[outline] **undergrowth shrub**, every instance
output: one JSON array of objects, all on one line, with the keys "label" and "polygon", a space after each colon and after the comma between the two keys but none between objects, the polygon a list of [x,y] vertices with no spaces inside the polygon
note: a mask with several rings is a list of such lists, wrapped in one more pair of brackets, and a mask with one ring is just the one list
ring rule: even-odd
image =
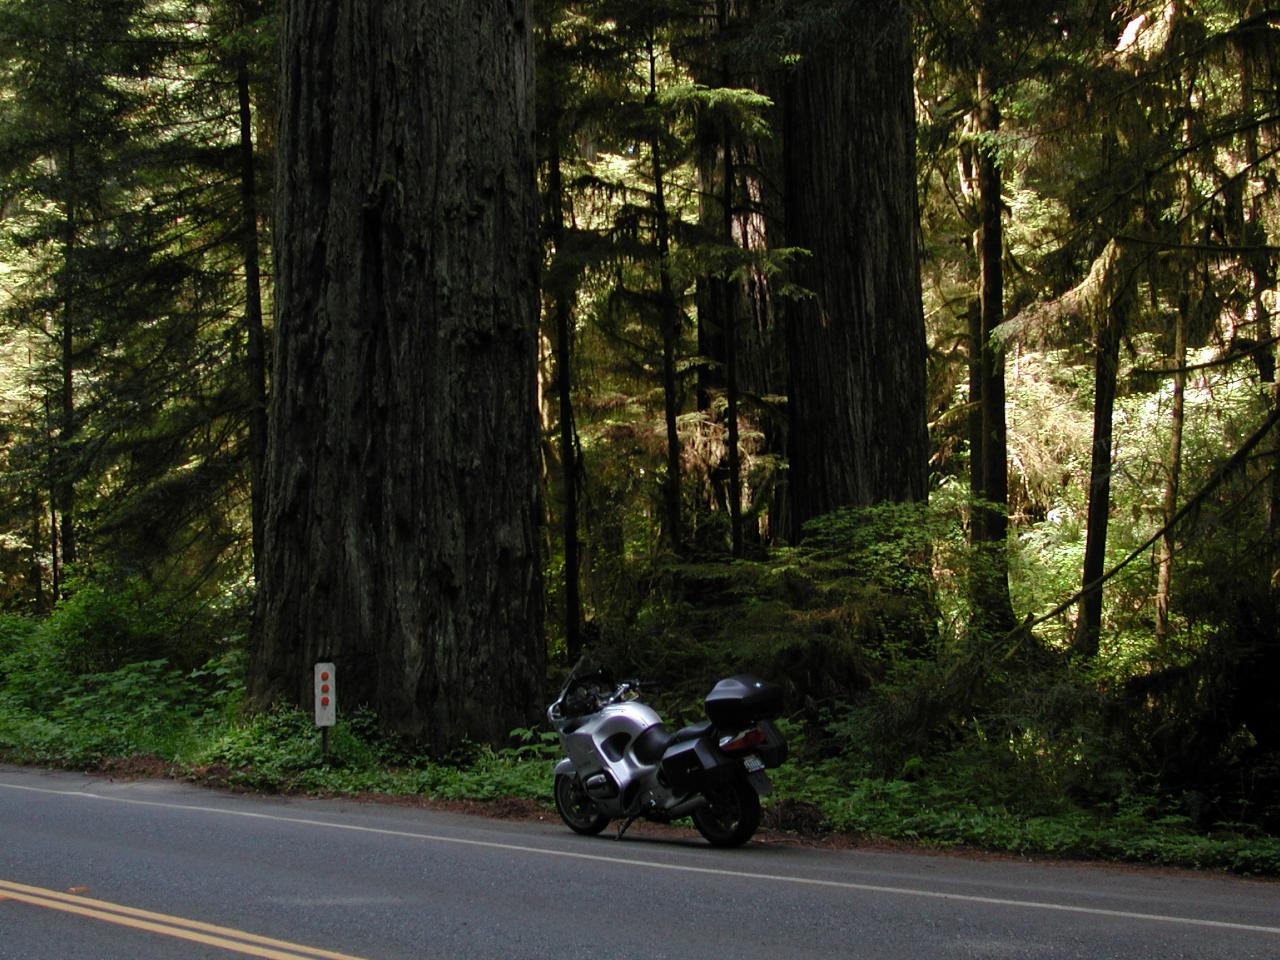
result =
[{"label": "undergrowth shrub", "polygon": [[0,693],[0,748],[24,759],[88,768],[107,757],[139,755],[173,756],[192,740],[202,698],[198,685],[184,672],[173,669],[163,659],[129,664],[112,671],[76,676],[54,675],[58,684],[40,687],[37,697],[25,697],[9,688]]},{"label": "undergrowth shrub", "polygon": [[[793,758],[775,773],[774,824],[947,845],[966,845],[1029,854],[1135,860],[1280,876],[1280,844],[1248,809],[1219,807],[1214,818],[1197,817],[1152,767],[1144,767],[1135,742],[1175,718],[1174,730],[1192,730],[1198,710],[1225,703],[1196,680],[1211,675],[1192,654],[1177,662],[1179,687],[1146,692],[1145,715],[1126,700],[1135,691],[1132,657],[1123,676],[1105,655],[1086,667],[1027,632],[996,638],[966,627],[966,560],[954,503],[917,507],[843,513],[818,523],[809,542],[757,561],[653,564],[646,569],[648,595],[592,652],[619,672],[666,682],[650,700],[673,726],[701,718],[701,699],[719,677],[750,670],[785,683],[792,717],[781,720]],[[383,735],[371,710],[341,715],[324,756],[311,713],[294,707],[244,714],[244,637],[210,643],[219,632],[202,621],[194,641],[165,656],[166,642],[201,615],[134,583],[115,596],[106,586],[82,589],[46,621],[0,615],[0,759],[90,768],[117,757],[147,755],[195,778],[254,790],[417,795],[446,800],[520,800],[548,804],[558,745],[549,730],[517,730],[507,747],[468,746],[445,762],[431,762],[411,743]],[[1266,787],[1278,776],[1252,741],[1220,739],[1238,751],[1228,772],[1247,770],[1258,779],[1248,795],[1275,804]],[[1149,717],[1150,729],[1133,726],[1133,717]],[[1234,670],[1258,660],[1226,660]]]},{"label": "undergrowth shrub", "polygon": [[[184,625],[190,626],[200,611],[181,607],[176,601],[135,578],[107,583],[80,582],[52,614],[41,620],[15,615],[0,616],[0,752],[17,759],[89,768],[109,757],[145,755],[174,759],[190,749],[207,727],[237,707],[242,694],[243,657],[235,647],[226,647],[193,669],[189,661],[209,645],[183,638]],[[198,627],[190,627],[191,635],[206,636]]]}]

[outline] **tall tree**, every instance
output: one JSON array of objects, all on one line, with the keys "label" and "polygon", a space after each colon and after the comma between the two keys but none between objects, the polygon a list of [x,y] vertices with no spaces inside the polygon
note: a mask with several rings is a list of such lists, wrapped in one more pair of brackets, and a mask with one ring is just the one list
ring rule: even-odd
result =
[{"label": "tall tree", "polygon": [[659,50],[654,28],[650,30],[646,38],[645,55],[648,74],[648,90],[644,101],[652,121],[647,133],[652,177],[655,240],[659,281],[658,307],[662,346],[661,366],[664,403],[664,423],[667,443],[666,472],[663,484],[663,497],[667,538],[672,552],[678,555],[685,551],[681,482],[681,444],[677,425],[680,403],[677,366],[684,316],[678,300],[673,277],[671,219],[667,204],[667,163],[662,144],[665,128],[661,114],[657,111]]},{"label": "tall tree", "polygon": [[810,251],[797,270],[798,281],[814,295],[796,304],[788,317],[791,537],[796,539],[805,520],[841,506],[926,499],[928,444],[924,404],[925,340],[917,249],[912,32],[908,4],[891,0],[868,3],[833,3],[813,25],[788,91],[784,137],[788,146],[785,198],[787,243]]},{"label": "tall tree", "polygon": [[177,539],[201,542],[215,556],[229,551],[223,499],[234,479],[233,403],[220,376],[227,371],[223,319],[231,277],[222,257],[235,247],[219,202],[223,179],[224,102],[215,83],[173,81],[173,76],[195,77],[191,64],[209,51],[209,33],[172,4],[160,9],[141,0],[95,0],[89,3],[11,3],[0,14],[0,40],[6,49],[0,76],[11,106],[0,134],[0,161],[18,256],[5,317],[15,336],[37,330],[44,346],[30,352],[41,382],[35,403],[48,405],[53,415],[46,481],[52,513],[47,557],[55,595],[68,561],[150,570],[183,564],[169,553]]},{"label": "tall tree", "polygon": [[536,54],[538,66],[537,126],[545,186],[543,196],[544,240],[549,249],[549,260],[542,284],[552,322],[548,334],[553,346],[554,366],[550,377],[555,394],[561,490],[561,524],[563,556],[563,630],[566,659],[575,664],[582,651],[581,543],[580,532],[580,461],[573,395],[575,309],[582,265],[574,260],[574,241],[578,233],[570,229],[569,193],[565,175],[564,144],[569,141],[582,93],[575,65],[588,44],[571,29],[575,12],[559,0],[541,0],[534,7],[538,24]]},{"label": "tall tree", "polygon": [[[977,359],[977,391],[971,381],[971,398],[978,397],[980,437],[973,456],[974,493],[984,501],[974,517],[974,542],[982,546],[975,579],[975,614],[987,629],[1003,632],[1012,628],[1014,621],[1008,586],[1007,538],[1008,532],[1008,467],[1004,346],[996,340],[995,332],[1004,319],[1003,221],[1002,174],[994,140],[1000,132],[1001,120],[992,68],[985,62],[976,71],[976,113],[979,141],[977,152],[978,214],[979,314],[978,337],[970,346]],[[988,33],[985,23],[980,25],[980,34]]]},{"label": "tall tree", "polygon": [[381,5],[352,0],[289,0],[284,4],[282,118],[277,167],[277,304],[264,541],[250,681],[251,702],[262,706],[281,696],[301,701],[309,694],[311,662],[332,657],[339,669],[340,705],[372,704],[388,727],[421,736],[439,751],[469,739],[494,742],[536,715],[544,673],[539,562],[536,377],[538,255],[534,172],[531,30],[525,4],[426,0]]},{"label": "tall tree", "polygon": [[1121,339],[1126,331],[1134,293],[1133,265],[1114,242],[1096,269],[1102,270],[1102,281],[1108,292],[1098,311],[1094,343],[1094,370],[1093,433],[1086,527],[1086,542],[1083,565],[1080,613],[1073,645],[1075,651],[1087,657],[1098,653],[1103,607],[1102,578],[1104,574],[1112,488],[1114,424],[1113,416],[1117,394]]},{"label": "tall tree", "polygon": [[233,0],[230,11],[232,35],[230,69],[234,73],[236,94],[238,172],[240,184],[240,244],[244,273],[245,402],[247,409],[247,436],[249,452],[251,539],[255,568],[262,551],[264,486],[267,455],[267,364],[261,268],[262,252],[259,219],[258,159],[254,141],[254,29],[265,16],[262,4],[256,0]]},{"label": "tall tree", "polygon": [[[782,164],[766,154],[774,139],[769,125],[777,105],[765,91],[775,84],[775,66],[764,56],[753,26],[763,35],[771,29],[753,0],[717,0],[707,6],[706,39],[689,65],[693,79],[707,88],[707,100],[699,108],[696,132],[696,160],[699,182],[699,224],[708,275],[698,278],[697,326],[699,355],[697,403],[700,414],[723,430],[725,455],[709,472],[713,499],[729,516],[731,553],[743,556],[749,514],[761,512],[743,499],[750,491],[742,434],[755,432],[758,451],[770,448],[769,411],[760,398],[785,392],[783,377],[770,384],[770,373],[783,367],[780,332],[775,329],[768,298],[770,272],[776,270],[786,251],[767,251],[768,217],[765,180],[777,190]],[[781,454],[781,442],[772,451]]]}]

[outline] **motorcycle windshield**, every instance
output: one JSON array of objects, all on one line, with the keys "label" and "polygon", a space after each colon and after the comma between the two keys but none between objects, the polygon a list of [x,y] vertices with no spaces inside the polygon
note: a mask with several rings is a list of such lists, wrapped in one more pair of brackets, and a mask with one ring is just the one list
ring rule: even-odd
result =
[{"label": "motorcycle windshield", "polygon": [[563,717],[576,717],[595,712],[617,686],[610,671],[584,655],[570,673],[552,709]]},{"label": "motorcycle windshield", "polygon": [[573,667],[560,691],[558,701],[562,702],[571,688],[586,681],[593,681],[614,687],[616,683],[610,671],[589,655],[584,654]]}]

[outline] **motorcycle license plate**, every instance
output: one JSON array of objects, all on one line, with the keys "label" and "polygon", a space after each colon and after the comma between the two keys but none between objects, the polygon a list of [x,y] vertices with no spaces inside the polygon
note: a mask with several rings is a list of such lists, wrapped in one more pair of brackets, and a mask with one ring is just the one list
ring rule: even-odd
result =
[{"label": "motorcycle license plate", "polygon": [[759,796],[767,796],[772,792],[773,786],[766,772],[764,763],[756,756],[752,755],[744,759],[744,766],[747,772],[749,782]]}]

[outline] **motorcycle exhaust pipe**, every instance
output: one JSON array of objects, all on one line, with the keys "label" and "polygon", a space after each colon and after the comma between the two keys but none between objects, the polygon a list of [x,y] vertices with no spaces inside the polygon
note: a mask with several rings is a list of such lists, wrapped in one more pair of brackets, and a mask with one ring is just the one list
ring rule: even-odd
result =
[{"label": "motorcycle exhaust pipe", "polygon": [[701,795],[696,795],[663,811],[672,818],[678,818],[688,815],[697,809],[707,805],[707,801],[705,797]]}]

